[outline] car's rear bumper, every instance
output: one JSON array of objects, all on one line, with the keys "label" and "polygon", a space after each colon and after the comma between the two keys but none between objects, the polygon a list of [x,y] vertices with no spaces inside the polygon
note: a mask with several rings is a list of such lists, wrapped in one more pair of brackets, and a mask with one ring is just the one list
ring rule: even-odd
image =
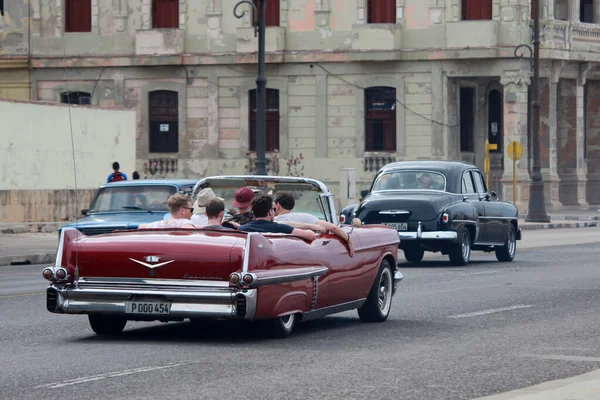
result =
[{"label": "car's rear bumper", "polygon": [[419,222],[416,231],[398,231],[400,241],[423,240],[457,240],[458,236],[456,231],[422,231],[422,222]]},{"label": "car's rear bumper", "polygon": [[[88,278],[79,280],[78,285],[52,284],[47,288],[47,308],[49,312],[72,314],[103,314],[120,315],[132,320],[141,319],[174,320],[189,318],[253,319],[256,311],[257,297],[257,289],[239,289],[229,287],[229,282],[114,278]],[[169,314],[126,313],[127,302],[134,301],[160,301],[170,303]]]}]

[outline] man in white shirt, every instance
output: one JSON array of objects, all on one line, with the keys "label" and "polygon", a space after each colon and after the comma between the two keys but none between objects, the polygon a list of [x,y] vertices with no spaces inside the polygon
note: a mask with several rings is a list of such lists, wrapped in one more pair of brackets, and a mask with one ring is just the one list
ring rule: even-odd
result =
[{"label": "man in white shirt", "polygon": [[210,200],[215,199],[224,200],[216,195],[211,188],[203,188],[198,194],[195,201],[194,206],[194,213],[191,218],[191,223],[198,227],[202,227],[208,225],[208,217],[206,214],[206,207]]},{"label": "man in white shirt", "polygon": [[290,211],[295,207],[295,200],[293,194],[287,191],[281,191],[276,194],[274,201],[275,222],[289,224],[296,228],[307,229],[323,233],[329,231],[338,236],[347,243],[350,257],[354,256],[354,247],[349,234],[340,227],[333,224],[327,221],[321,220],[311,214],[300,212],[294,212]]},{"label": "man in white shirt", "polygon": [[192,214],[193,207],[192,206],[192,200],[189,196],[178,193],[169,197],[168,202],[170,213],[170,218],[166,220],[162,220],[146,224],[139,225],[138,229],[156,229],[179,228],[194,229],[195,227],[190,221]]}]

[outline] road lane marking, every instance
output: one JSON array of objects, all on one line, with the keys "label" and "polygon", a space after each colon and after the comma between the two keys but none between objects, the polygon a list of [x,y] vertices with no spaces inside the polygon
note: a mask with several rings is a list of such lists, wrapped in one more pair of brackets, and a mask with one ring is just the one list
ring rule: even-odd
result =
[{"label": "road lane marking", "polygon": [[192,364],[194,362],[182,362],[180,363],[176,363],[160,366],[148,367],[144,367],[121,371],[77,378],[68,380],[35,386],[34,388],[46,388],[53,389],[96,381],[112,378],[153,371],[177,367],[180,366]]},{"label": "road lane marking", "polygon": [[34,292],[21,294],[7,295],[0,295],[0,299],[12,298],[21,297],[31,296],[43,294],[46,293],[43,291],[41,292]]},{"label": "road lane marking", "polygon": [[468,313],[453,315],[447,317],[456,319],[461,318],[466,318],[485,315],[497,313],[507,311],[519,309],[523,309],[533,307],[533,305],[517,305],[511,306],[501,308],[491,309],[480,311]]},{"label": "road lane marking", "polygon": [[528,354],[524,357],[529,357],[541,359],[546,360],[567,361],[586,362],[593,362],[597,363],[600,362],[600,357],[581,356],[561,355],[544,355]]}]

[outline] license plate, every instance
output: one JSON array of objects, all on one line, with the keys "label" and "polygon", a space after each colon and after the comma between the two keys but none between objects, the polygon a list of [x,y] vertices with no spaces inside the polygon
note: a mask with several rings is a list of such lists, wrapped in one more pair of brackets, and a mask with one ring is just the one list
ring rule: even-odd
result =
[{"label": "license plate", "polygon": [[137,301],[126,302],[126,308],[125,313],[130,314],[158,314],[162,315],[170,313],[171,304],[167,302],[159,302]]},{"label": "license plate", "polygon": [[386,225],[394,228],[399,231],[406,231],[407,229],[407,223],[383,223]]}]

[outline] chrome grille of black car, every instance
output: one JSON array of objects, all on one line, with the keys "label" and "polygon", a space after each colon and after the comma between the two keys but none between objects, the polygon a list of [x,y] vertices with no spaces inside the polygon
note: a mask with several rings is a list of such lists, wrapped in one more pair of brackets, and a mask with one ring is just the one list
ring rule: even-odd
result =
[{"label": "chrome grille of black car", "polygon": [[246,316],[247,308],[247,301],[245,296],[241,294],[238,294],[236,298],[236,304],[237,316],[242,317]]},{"label": "chrome grille of black car", "polygon": [[56,309],[57,299],[57,294],[55,290],[50,288],[48,289],[47,290],[47,310],[51,312],[52,312]]}]

